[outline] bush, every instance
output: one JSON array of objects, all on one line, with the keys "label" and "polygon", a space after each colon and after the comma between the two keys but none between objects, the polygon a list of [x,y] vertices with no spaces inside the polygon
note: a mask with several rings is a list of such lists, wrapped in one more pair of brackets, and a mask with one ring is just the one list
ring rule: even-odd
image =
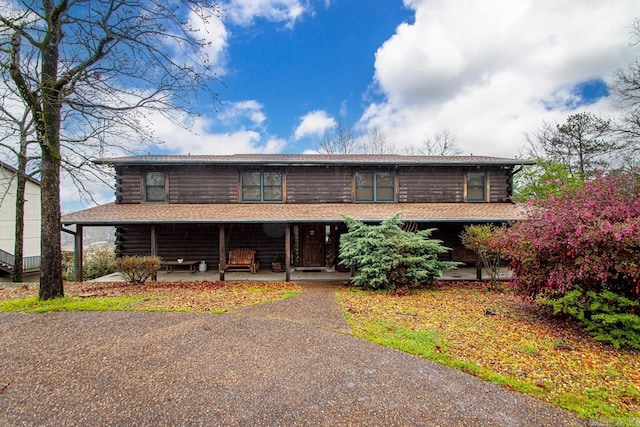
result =
[{"label": "bush", "polygon": [[133,284],[141,284],[143,283],[154,275],[160,267],[162,260],[156,256],[124,256],[116,259],[116,270],[121,273],[126,281]]},{"label": "bush", "polygon": [[433,229],[409,232],[402,229],[402,223],[399,218],[400,213],[378,225],[368,225],[345,216],[344,218],[349,231],[340,238],[340,261],[346,265],[354,265],[358,271],[352,279],[354,284],[372,289],[394,290],[398,288],[412,285],[432,283],[441,275],[442,271],[455,268],[461,263],[446,261],[440,261],[437,257],[450,249],[442,246],[441,241],[429,238]]},{"label": "bush", "polygon": [[[83,280],[90,280],[116,272],[115,253],[113,245],[99,248],[92,247],[83,252]],[[74,254],[70,252],[65,252],[62,257],[62,262],[63,278],[70,281],[75,279],[75,267],[74,263],[75,258]]]},{"label": "bush", "polygon": [[89,280],[104,276],[116,272],[116,260],[114,248],[112,245],[99,248],[89,248],[84,252],[83,265],[83,276],[84,280]]},{"label": "bush", "polygon": [[640,301],[633,301],[610,291],[595,292],[594,291],[585,292],[577,286],[560,298],[546,302],[553,307],[556,314],[561,312],[577,319],[584,325],[587,331],[591,332],[595,339],[613,344],[616,349],[625,346],[636,349],[640,349],[640,316],[633,313],[640,305]]},{"label": "bush", "polygon": [[67,252],[62,252],[61,262],[62,264],[62,271],[63,279],[67,281],[71,281],[75,280],[74,271],[75,273],[74,261],[75,257],[73,252],[65,251]]},{"label": "bush", "polygon": [[[615,345],[632,345],[637,340],[638,314],[640,310],[640,259],[640,187],[637,176],[633,173],[625,175],[614,175],[596,178],[585,183],[584,187],[564,189],[559,194],[536,200],[528,205],[530,219],[519,222],[504,230],[496,240],[511,263],[514,275],[514,287],[522,295],[532,299],[541,295],[551,300],[555,308],[580,320],[598,339],[610,342]],[[629,335],[629,340],[623,339],[625,334]]]},{"label": "bush", "polygon": [[478,256],[482,265],[487,271],[489,275],[491,285],[490,289],[498,289],[497,285],[499,277],[499,273],[501,265],[501,255],[500,246],[492,244],[493,240],[499,231],[493,224],[484,224],[482,225],[473,225],[465,226],[463,231],[460,236],[462,244],[468,249],[474,251]]},{"label": "bush", "polygon": [[514,224],[500,236],[498,240],[511,264],[516,278],[515,283],[520,293],[529,297],[550,293],[559,293],[560,296],[578,284],[585,292],[608,290],[631,299],[636,299],[640,293],[640,259],[637,255],[640,248],[640,187],[635,175],[603,177],[587,182],[583,188],[563,190],[559,195],[536,201],[528,205],[530,218]]}]

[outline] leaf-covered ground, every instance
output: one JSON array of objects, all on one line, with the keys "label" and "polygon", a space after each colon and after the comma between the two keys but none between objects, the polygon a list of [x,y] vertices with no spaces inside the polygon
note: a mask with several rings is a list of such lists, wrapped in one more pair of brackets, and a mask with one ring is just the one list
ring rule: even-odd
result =
[{"label": "leaf-covered ground", "polygon": [[[142,301],[136,303],[132,309],[140,309],[209,312],[223,312],[285,298],[301,290],[300,286],[285,282],[252,282],[248,281],[236,282],[207,281],[203,282],[148,282],[143,285],[132,285],[124,282],[86,283],[69,282],[64,284],[65,296],[89,298],[94,297],[124,296],[143,297]],[[38,295],[38,284],[15,285],[11,284],[0,284],[0,301],[11,299],[33,297]]]},{"label": "leaf-covered ground", "polygon": [[[523,302],[511,294],[491,292],[479,283],[440,283],[431,289],[414,292],[408,295],[392,295],[344,287],[338,291],[338,298],[357,336],[417,354],[540,398],[588,417],[632,425],[640,425],[640,353],[628,350],[617,350],[610,346],[596,342],[575,323],[552,316],[548,307]],[[128,309],[215,312],[229,311],[242,307],[282,299],[301,291],[301,286],[288,282],[151,282],[139,286],[122,283],[65,283],[65,295],[76,298],[91,299],[95,297],[134,297],[136,302]],[[0,284],[0,301],[37,296],[38,285]]]},{"label": "leaf-covered ground", "polygon": [[357,336],[394,346],[464,370],[538,397],[565,408],[575,410],[585,416],[615,420],[633,424],[640,420],[640,353],[628,350],[619,350],[593,340],[572,322],[551,315],[547,307],[523,302],[512,294],[491,292],[479,283],[441,284],[433,288],[402,296],[344,288],[339,293],[339,298]]}]

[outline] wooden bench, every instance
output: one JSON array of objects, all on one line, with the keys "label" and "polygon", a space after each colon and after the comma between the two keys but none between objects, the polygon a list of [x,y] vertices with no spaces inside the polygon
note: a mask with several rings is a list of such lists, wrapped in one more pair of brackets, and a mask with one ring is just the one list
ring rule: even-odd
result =
[{"label": "wooden bench", "polygon": [[197,270],[197,265],[199,261],[164,261],[161,265],[165,267],[167,275],[168,274],[172,273],[176,267],[183,266],[188,267],[190,273],[195,273]]},{"label": "wooden bench", "polygon": [[224,271],[231,270],[239,271],[240,270],[247,270],[254,275],[258,270],[260,265],[255,260],[255,250],[244,248],[239,249],[233,249],[229,251],[229,255],[228,262],[225,264]]}]

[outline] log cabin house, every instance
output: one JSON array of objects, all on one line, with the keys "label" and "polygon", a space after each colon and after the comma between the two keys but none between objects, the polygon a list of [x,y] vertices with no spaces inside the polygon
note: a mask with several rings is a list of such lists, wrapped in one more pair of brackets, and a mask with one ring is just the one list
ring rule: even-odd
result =
[{"label": "log cabin house", "polygon": [[[450,259],[467,262],[476,260],[461,245],[459,235],[465,225],[476,223],[502,223],[522,218],[520,208],[511,201],[513,177],[523,166],[534,163],[519,159],[473,156],[450,156],[276,154],[272,155],[151,155],[102,159],[95,162],[115,168],[116,183],[115,202],[64,215],[62,219],[63,226],[76,225],[76,241],[82,242],[82,226],[116,226],[116,255],[157,255],[166,260],[186,259],[204,261],[211,267],[218,268],[223,280],[226,255],[234,248],[249,248],[256,251],[256,260],[265,269],[276,256],[284,254],[287,280],[291,269],[321,269],[327,271],[347,269],[338,262],[339,236],[346,231],[342,214],[362,221],[375,223],[401,212],[403,221],[415,227],[437,229],[432,236],[451,248]],[[76,244],[76,254],[82,251],[81,244]]]}]

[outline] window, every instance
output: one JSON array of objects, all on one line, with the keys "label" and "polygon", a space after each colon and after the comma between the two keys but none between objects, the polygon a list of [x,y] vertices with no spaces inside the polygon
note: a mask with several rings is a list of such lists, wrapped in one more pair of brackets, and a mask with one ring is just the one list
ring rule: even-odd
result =
[{"label": "window", "polygon": [[355,202],[391,202],[395,201],[395,178],[393,173],[389,172],[359,172],[355,174]]},{"label": "window", "polygon": [[146,202],[166,202],[165,174],[162,172],[146,172],[144,180],[144,198]]},{"label": "window", "polygon": [[481,172],[468,172],[467,175],[467,195],[466,200],[469,202],[486,202],[486,177],[485,173]]},{"label": "window", "polygon": [[242,201],[249,202],[281,202],[283,199],[282,173],[278,171],[251,171],[242,173],[241,194]]}]

